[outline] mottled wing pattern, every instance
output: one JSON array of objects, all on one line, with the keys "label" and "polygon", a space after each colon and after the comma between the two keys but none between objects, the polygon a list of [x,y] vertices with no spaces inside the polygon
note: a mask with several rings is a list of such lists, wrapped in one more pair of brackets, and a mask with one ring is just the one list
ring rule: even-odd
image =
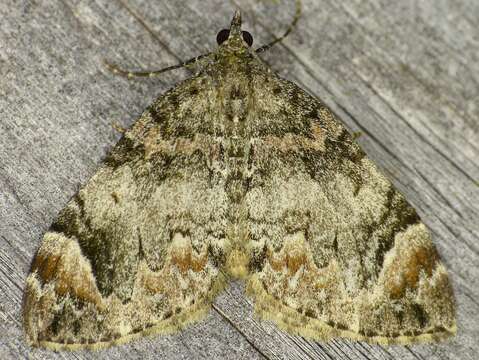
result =
[{"label": "mottled wing pattern", "polygon": [[179,85],[152,104],[113,149],[95,174],[74,196],[45,235],[32,264],[25,291],[23,312],[25,329],[31,343],[56,349],[96,348],[120,343],[145,334],[173,331],[202,316],[209,308],[212,298],[224,283],[219,268],[226,257],[225,234],[225,215],[227,200],[220,171],[222,161],[220,147],[213,137],[216,124],[215,119],[208,117],[212,106],[211,93],[197,92],[196,85],[205,81],[204,77],[198,76]]},{"label": "mottled wing pattern", "polygon": [[255,138],[251,151],[251,176],[246,200],[249,216],[250,256],[251,277],[248,282],[249,291],[254,296],[256,309],[261,317],[272,320],[290,332],[322,340],[340,336],[380,343],[405,343],[438,339],[455,333],[455,305],[451,286],[444,267],[439,258],[428,231],[414,210],[368,158],[328,108],[291,83],[272,76],[255,89],[255,97],[265,99],[264,103],[257,101],[256,118],[251,132]]},{"label": "mottled wing pattern", "polygon": [[366,156],[328,108],[293,84],[275,76],[248,47],[242,36],[240,14],[236,12],[227,38],[216,51],[204,57],[200,75],[184,82],[157,100],[126,133],[91,180],[80,189],[45,235],[31,268],[24,297],[24,325],[31,344],[58,349],[95,348],[121,343],[145,334],[174,331],[199,318],[209,309],[213,297],[224,284],[224,274],[245,279],[259,315],[272,320],[290,332],[322,340],[339,336],[379,343],[406,343],[439,339],[455,333],[455,306],[451,285],[426,228],[414,210]]}]

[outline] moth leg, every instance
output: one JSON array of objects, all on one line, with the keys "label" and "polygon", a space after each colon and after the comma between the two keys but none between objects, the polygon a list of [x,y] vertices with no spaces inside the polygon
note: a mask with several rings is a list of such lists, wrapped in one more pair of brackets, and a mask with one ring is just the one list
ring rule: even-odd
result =
[{"label": "moth leg", "polygon": [[113,128],[113,129],[122,134],[124,134],[127,130],[127,128],[122,127],[117,121],[113,121],[111,124]]}]

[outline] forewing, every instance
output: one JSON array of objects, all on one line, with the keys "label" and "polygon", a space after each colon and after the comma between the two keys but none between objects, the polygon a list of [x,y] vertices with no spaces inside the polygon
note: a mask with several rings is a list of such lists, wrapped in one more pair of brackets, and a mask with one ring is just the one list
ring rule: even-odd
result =
[{"label": "forewing", "polygon": [[74,196],[45,235],[32,264],[25,291],[23,311],[25,329],[31,344],[57,349],[96,348],[124,342],[144,334],[174,331],[202,316],[209,308],[212,297],[223,284],[219,270],[225,258],[224,221],[227,203],[221,176],[221,153],[218,145],[212,137],[215,122],[206,115],[211,104],[207,94],[197,92],[196,85],[205,80],[200,76],[186,81],[160,98],[144,112],[140,118],[113,149],[95,174]]},{"label": "forewing", "polygon": [[273,77],[257,90],[256,98],[268,99],[258,103],[257,120],[252,131],[256,136],[251,153],[251,177],[246,201],[249,213],[249,230],[251,241],[251,277],[247,286],[255,299],[256,309],[260,316],[272,320],[291,332],[322,340],[340,336],[382,343],[406,343],[441,338],[455,333],[455,308],[451,285],[428,231],[414,210],[362,151],[343,126],[325,106],[292,83]]}]

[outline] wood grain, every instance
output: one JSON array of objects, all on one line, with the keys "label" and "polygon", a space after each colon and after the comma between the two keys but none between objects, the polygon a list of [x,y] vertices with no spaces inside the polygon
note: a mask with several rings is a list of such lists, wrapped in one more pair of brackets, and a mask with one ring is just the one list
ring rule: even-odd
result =
[{"label": "wood grain", "polygon": [[110,123],[129,126],[147,105],[163,92],[188,75],[186,70],[165,73],[161,78],[139,81],[129,81],[111,75],[101,64],[104,58],[130,68],[160,68],[209,51],[215,47],[216,32],[228,25],[234,8],[243,8],[246,26],[255,37],[255,44],[263,44],[285,30],[294,12],[294,1],[200,0],[184,2],[133,0],[3,0],[0,5],[0,212],[0,359],[67,359],[159,359],[474,359],[479,351],[479,108],[479,1],[442,0],[432,2],[375,0],[323,1],[303,0],[303,15],[296,30],[283,42],[262,56],[272,68],[326,102],[352,131],[361,131],[360,143],[416,208],[433,233],[435,242],[451,274],[458,303],[458,336],[444,344],[384,347],[343,340],[319,343],[288,335],[269,323],[256,320],[252,314],[252,303],[243,293],[243,283],[235,283],[219,297],[207,319],[179,334],[168,336],[157,336],[99,352],[56,353],[27,347],[23,339],[20,311],[23,288],[30,261],[44,232],[81,183],[85,182],[119,136]]}]

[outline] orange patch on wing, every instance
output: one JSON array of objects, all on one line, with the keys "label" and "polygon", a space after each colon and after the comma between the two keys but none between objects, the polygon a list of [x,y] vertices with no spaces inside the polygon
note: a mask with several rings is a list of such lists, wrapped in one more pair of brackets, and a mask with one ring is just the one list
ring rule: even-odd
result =
[{"label": "orange patch on wing", "polygon": [[327,267],[321,268],[317,267],[312,258],[309,246],[306,242],[302,231],[295,234],[288,236],[282,248],[279,252],[275,253],[271,250],[267,250],[267,256],[271,269],[263,279],[266,287],[274,289],[279,292],[278,297],[290,295],[303,299],[315,299],[321,293],[329,295],[339,293],[343,279],[341,270],[336,261],[331,261]]},{"label": "orange patch on wing", "polygon": [[43,280],[44,283],[51,281],[55,278],[56,272],[61,255],[57,254],[48,255],[44,256],[39,252],[35,257],[32,265],[31,272],[36,272],[39,278]]},{"label": "orange patch on wing", "polygon": [[207,263],[208,255],[206,248],[202,254],[198,254],[193,250],[191,240],[188,235],[184,235],[178,232],[173,237],[170,252],[171,264],[174,265],[183,273],[191,269],[196,272],[202,271],[205,267]]},{"label": "orange patch on wing", "polygon": [[283,247],[279,253],[274,253],[269,248],[267,255],[271,267],[276,271],[281,271],[285,268],[287,268],[290,274],[294,274],[304,265],[310,263],[307,256],[308,250],[304,241],[304,235],[301,233],[297,233],[286,240]]},{"label": "orange patch on wing", "polygon": [[193,254],[193,250],[190,245],[189,247],[173,248],[171,254],[171,258],[172,264],[176,265],[180,270],[181,272],[185,272],[191,269],[196,272],[202,271],[206,265],[208,256],[206,252],[200,255]]},{"label": "orange patch on wing", "polygon": [[435,266],[439,259],[438,255],[434,248],[422,246],[420,247],[414,247],[406,249],[399,254],[388,267],[385,275],[386,281],[385,286],[391,297],[396,299],[402,297],[407,288],[416,289],[418,284],[421,272],[424,272],[428,277],[432,276]]},{"label": "orange patch on wing", "polygon": [[[88,262],[81,254],[78,244],[72,241],[73,240],[62,239],[58,239],[57,246],[51,247],[45,252],[41,247],[36,256],[32,266],[32,272],[36,272],[39,278],[45,283],[53,283],[55,287],[55,291],[61,296],[69,295],[75,297],[80,300],[92,303],[101,308],[102,306],[102,297],[98,290]],[[49,235],[59,237],[62,235]]]}]

